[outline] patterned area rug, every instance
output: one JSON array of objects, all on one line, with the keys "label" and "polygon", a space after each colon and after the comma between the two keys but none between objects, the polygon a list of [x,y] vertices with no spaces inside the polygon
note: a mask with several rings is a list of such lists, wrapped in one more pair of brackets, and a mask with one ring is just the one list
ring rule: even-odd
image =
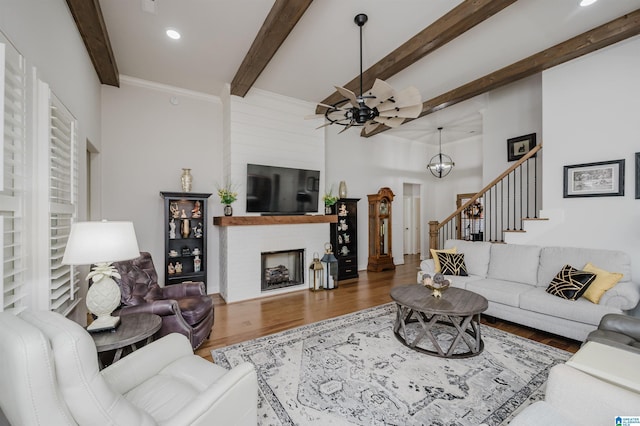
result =
[{"label": "patterned area rug", "polygon": [[[384,305],[212,351],[214,362],[228,368],[248,360],[256,366],[259,385],[259,425],[478,425],[484,423],[490,426],[506,424],[515,412],[542,396],[549,368],[568,359],[570,353],[482,325],[482,336],[485,343],[484,351],[478,356],[462,359],[443,359],[415,351],[401,344],[392,332],[396,309],[393,303]],[[437,341],[445,341],[454,337],[447,326],[437,329]]]}]

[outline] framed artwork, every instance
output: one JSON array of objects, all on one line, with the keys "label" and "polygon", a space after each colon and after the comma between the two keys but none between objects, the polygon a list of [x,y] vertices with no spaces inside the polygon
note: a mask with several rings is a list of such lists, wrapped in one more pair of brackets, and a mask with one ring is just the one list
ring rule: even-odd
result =
[{"label": "framed artwork", "polygon": [[640,199],[640,153],[635,153],[635,197],[636,199]]},{"label": "framed artwork", "polygon": [[625,159],[564,166],[564,198],[577,197],[624,196],[624,173]]},{"label": "framed artwork", "polygon": [[526,135],[508,139],[507,142],[507,147],[508,161],[517,161],[529,152],[536,144],[536,133],[533,133]]}]

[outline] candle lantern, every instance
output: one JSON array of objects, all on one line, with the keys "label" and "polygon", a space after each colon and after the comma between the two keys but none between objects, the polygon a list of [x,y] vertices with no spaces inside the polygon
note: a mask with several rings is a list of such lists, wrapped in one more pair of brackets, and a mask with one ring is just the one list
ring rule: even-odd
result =
[{"label": "candle lantern", "polygon": [[325,253],[320,261],[326,264],[325,272],[326,276],[325,289],[334,289],[338,287],[338,282],[337,278],[338,272],[338,261],[332,252],[332,243],[325,243]]},{"label": "candle lantern", "polygon": [[313,260],[309,268],[309,289],[313,291],[322,290],[324,283],[324,268],[320,260],[319,255],[316,251],[313,255]]}]

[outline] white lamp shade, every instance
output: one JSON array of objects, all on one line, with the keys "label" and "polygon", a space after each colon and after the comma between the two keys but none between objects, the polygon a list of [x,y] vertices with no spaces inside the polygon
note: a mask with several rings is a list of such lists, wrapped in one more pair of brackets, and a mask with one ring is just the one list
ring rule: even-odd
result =
[{"label": "white lamp shade", "polygon": [[62,262],[63,264],[82,265],[120,261],[136,258],[140,255],[134,228],[132,222],[106,221],[94,222],[73,222]]}]

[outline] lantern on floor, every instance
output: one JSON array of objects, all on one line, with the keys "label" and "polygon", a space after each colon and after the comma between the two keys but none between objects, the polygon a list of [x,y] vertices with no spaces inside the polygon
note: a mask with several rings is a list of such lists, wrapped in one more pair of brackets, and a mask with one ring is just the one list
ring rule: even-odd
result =
[{"label": "lantern on floor", "polygon": [[334,289],[338,287],[338,282],[337,278],[338,270],[338,262],[337,258],[333,255],[332,251],[332,247],[331,243],[325,243],[325,253],[320,261],[326,264],[326,271],[325,269],[326,278],[325,289]]},{"label": "lantern on floor", "polygon": [[323,289],[324,273],[324,268],[320,260],[319,255],[316,251],[313,255],[313,260],[309,268],[309,289],[315,291]]}]

